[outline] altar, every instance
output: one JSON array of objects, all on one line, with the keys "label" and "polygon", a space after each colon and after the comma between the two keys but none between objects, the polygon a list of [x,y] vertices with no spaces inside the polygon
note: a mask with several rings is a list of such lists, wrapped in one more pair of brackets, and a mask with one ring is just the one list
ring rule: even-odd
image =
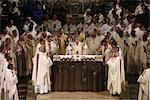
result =
[{"label": "altar", "polygon": [[55,70],[53,74],[53,77],[54,91],[88,91],[92,91],[97,92],[95,91],[100,91],[104,90],[104,75],[105,69],[103,65],[103,59],[102,55],[54,55],[53,57],[54,67]]}]

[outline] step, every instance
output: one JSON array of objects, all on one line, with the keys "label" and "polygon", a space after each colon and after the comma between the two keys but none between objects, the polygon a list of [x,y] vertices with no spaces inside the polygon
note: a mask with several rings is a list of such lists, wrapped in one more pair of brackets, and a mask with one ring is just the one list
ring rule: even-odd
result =
[{"label": "step", "polygon": [[25,84],[18,84],[18,87],[27,87],[27,85]]},{"label": "step", "polygon": [[19,96],[19,100],[27,100],[25,95],[21,96]]},{"label": "step", "polygon": [[25,95],[27,95],[27,92],[18,92],[19,97],[20,96]]},{"label": "step", "polygon": [[23,90],[18,90],[19,94],[21,92],[27,92],[27,90],[25,89],[21,89]]},{"label": "step", "polygon": [[29,87],[28,85],[28,89],[32,88],[34,87],[30,85]]},{"label": "step", "polygon": [[33,90],[28,90],[27,93],[33,93]]},{"label": "step", "polygon": [[27,97],[26,96],[26,95],[20,95],[19,98]]}]

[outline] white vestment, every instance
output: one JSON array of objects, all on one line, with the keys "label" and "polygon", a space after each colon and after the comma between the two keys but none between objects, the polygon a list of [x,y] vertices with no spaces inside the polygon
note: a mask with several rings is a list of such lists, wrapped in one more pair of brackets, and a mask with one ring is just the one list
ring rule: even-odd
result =
[{"label": "white vestment", "polygon": [[72,49],[73,51],[72,46],[70,43],[66,48],[66,55],[72,55]]},{"label": "white vestment", "polygon": [[127,18],[126,17],[123,21],[123,24],[127,27],[129,24],[129,22]]},{"label": "white vestment", "polygon": [[6,82],[7,86],[8,96],[9,100],[19,100],[18,94],[17,85],[16,85],[18,82],[17,76],[14,74],[13,70],[9,69],[7,69],[6,76]]},{"label": "white vestment", "polygon": [[89,54],[96,54],[96,49],[100,46],[101,42],[100,38],[98,36],[94,37],[96,38],[90,37],[86,39],[88,47],[89,47]]},{"label": "white vestment", "polygon": [[91,23],[92,17],[89,15],[87,15],[87,12],[92,10],[88,9],[87,9],[84,14],[83,16],[84,18],[84,23],[89,24]]},{"label": "white vestment", "polygon": [[39,52],[39,48],[43,45],[39,43],[38,43],[35,49],[35,55]]},{"label": "white vestment", "polygon": [[9,36],[11,35],[6,34],[5,36],[2,36],[2,40],[1,38],[2,42],[6,42],[4,41],[8,38],[13,39]]},{"label": "white vestment", "polygon": [[138,40],[138,38],[136,37],[129,37],[127,41],[129,46],[129,48],[127,54],[127,73],[128,73],[132,74],[136,72],[136,70],[134,68],[138,69],[136,67],[138,66],[135,66],[136,62],[135,62],[137,58],[135,57],[137,57],[136,54],[136,50],[137,46],[136,48],[136,43]]},{"label": "white vestment", "polygon": [[110,20],[110,22],[113,17],[112,11],[115,9],[113,7],[108,13],[107,17],[108,16]]},{"label": "white vestment", "polygon": [[126,82],[125,81],[125,78],[124,65],[123,55],[121,49],[120,49],[118,53],[119,53],[117,57],[113,57],[111,58],[107,61],[108,67],[108,81],[107,86],[108,92],[109,90],[111,94],[117,94],[115,93],[121,94],[122,90],[122,83]]},{"label": "white vestment", "polygon": [[6,80],[5,82],[6,78],[6,74],[8,63],[5,58],[3,54],[0,53],[0,85],[1,83],[0,88],[0,93],[3,88],[6,93]]},{"label": "white vestment", "polygon": [[44,93],[48,93],[49,90],[51,90],[51,86],[49,85],[51,85],[50,80],[50,66],[52,66],[52,62],[50,58],[48,57],[47,56],[44,52],[40,52],[40,50],[37,54],[37,55],[34,56],[33,61],[33,67],[32,80],[34,87],[34,91],[35,93],[39,93],[43,94]]},{"label": "white vestment", "polygon": [[[44,33],[48,36],[52,36],[52,34],[50,32],[46,31]],[[43,32],[41,32],[40,32],[37,37],[38,38],[40,38],[42,36]]]},{"label": "white vestment", "polygon": [[83,24],[83,33],[84,33],[88,32],[88,29],[89,25],[87,24]]},{"label": "white vestment", "polygon": [[113,27],[114,26],[111,26],[107,24],[103,24],[101,28],[101,32],[107,34],[105,33],[110,32]]},{"label": "white vestment", "polygon": [[132,29],[132,24],[130,24],[126,26],[124,32],[125,34],[127,32],[130,36]]},{"label": "white vestment", "polygon": [[27,33],[27,35],[31,34],[35,40],[37,37],[37,32],[34,30],[30,31],[32,32]]},{"label": "white vestment", "polygon": [[124,50],[124,44],[125,46],[124,41],[125,40],[124,37],[120,37],[118,33],[114,31],[112,32],[113,34],[112,35],[114,40],[116,41],[118,45],[121,49],[123,52]]},{"label": "white vestment", "polygon": [[78,25],[77,23],[76,30],[79,28],[82,29],[83,28],[83,24],[80,22]]},{"label": "white vestment", "polygon": [[12,10],[14,11],[12,12],[13,14],[17,13],[19,16],[21,14],[20,9],[19,11],[18,7],[14,7]]},{"label": "white vestment", "polygon": [[50,29],[52,31],[58,31],[62,26],[61,27],[61,22],[58,20],[51,20],[51,24]]},{"label": "white vestment", "polygon": [[76,29],[75,25],[71,24],[69,25],[65,24],[63,27],[64,31],[64,33],[69,34],[70,33],[74,33]]},{"label": "white vestment", "polygon": [[103,46],[101,46],[102,54],[104,57],[105,55],[105,60],[106,62],[109,58],[109,55],[112,49],[112,46],[108,43],[107,42],[107,47]]},{"label": "white vestment", "polygon": [[99,29],[100,27],[97,23],[97,25],[93,23],[92,23],[87,27],[86,31],[89,33],[93,32],[95,28],[96,29]]},{"label": "white vestment", "polygon": [[58,48],[55,42],[53,41],[52,40],[49,47],[48,42],[48,41],[45,42],[46,46],[46,51],[47,53],[51,51],[54,55],[56,53]]},{"label": "white vestment", "polygon": [[136,28],[135,29],[135,33],[138,38],[142,38],[143,34],[144,36],[144,31],[143,31],[138,27]]},{"label": "white vestment", "polygon": [[89,25],[88,25],[84,23],[85,24],[80,23],[76,26],[76,30],[79,28],[84,30],[82,32],[84,33],[88,31],[87,28],[88,30]]},{"label": "white vestment", "polygon": [[98,21],[100,24],[101,25],[104,19],[104,17],[100,12],[99,16],[99,20]]},{"label": "white vestment", "polygon": [[77,54],[82,55],[83,51],[83,43],[81,42],[78,43],[78,46],[74,41],[72,48],[72,54],[75,55]]},{"label": "white vestment", "polygon": [[149,79],[150,73],[150,68],[147,69],[143,71],[146,71],[142,73],[144,73],[144,74],[139,76],[138,81],[140,83],[139,90],[138,100],[150,100],[150,77]]},{"label": "white vestment", "polygon": [[11,27],[6,26],[7,34],[10,34],[8,33],[12,34],[12,31],[15,30],[17,31],[17,37],[19,34],[19,32],[16,26],[12,25]]},{"label": "white vestment", "polygon": [[37,25],[33,20],[29,20],[31,21],[29,22],[26,21],[23,27],[23,30],[28,31],[29,29],[30,24],[33,23],[33,29],[31,29],[35,31],[35,29],[37,26]]},{"label": "white vestment", "polygon": [[122,11],[121,7],[118,5],[116,5],[116,9],[117,9],[116,13],[118,16],[120,20],[121,16],[122,15],[120,15]]},{"label": "white vestment", "polygon": [[15,44],[19,39],[19,32],[16,26],[12,25],[11,27],[6,26],[7,34],[11,34],[12,36],[12,31],[15,30],[16,30],[17,34],[17,36],[15,38]]},{"label": "white vestment", "polygon": [[89,49],[87,44],[84,42],[83,45],[83,50],[82,55],[87,55],[89,53]]},{"label": "white vestment", "polygon": [[146,64],[147,60],[147,55],[144,49],[145,46],[145,50],[146,49],[148,42],[146,41],[139,41],[137,47],[136,46],[135,57],[135,61],[138,67],[142,66],[142,64]]}]

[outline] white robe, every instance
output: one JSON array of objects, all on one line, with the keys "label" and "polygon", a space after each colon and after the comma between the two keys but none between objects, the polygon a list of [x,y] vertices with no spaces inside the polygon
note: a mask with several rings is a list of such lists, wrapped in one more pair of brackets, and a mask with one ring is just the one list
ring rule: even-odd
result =
[{"label": "white robe", "polygon": [[3,54],[0,53],[0,84],[1,82],[0,89],[0,93],[3,88],[6,93],[6,83],[5,78],[6,80],[6,74],[8,63],[5,58]]},{"label": "white robe", "polygon": [[[62,26],[61,27],[61,22],[58,20],[52,20],[51,23],[50,29],[53,33],[53,31],[58,31]],[[54,26],[55,26],[55,27],[54,28]]]},{"label": "white robe", "polygon": [[18,7],[16,7],[12,9],[14,11],[12,12],[13,14],[17,13],[19,16],[21,14],[20,9],[19,11]]},{"label": "white robe", "polygon": [[[136,66],[136,62],[135,62],[137,58],[136,58],[137,56],[136,56],[136,49],[138,47],[134,46],[134,45],[136,45],[136,41],[138,41],[138,38],[137,37],[129,37],[127,41],[128,42],[129,48],[127,53],[127,73],[129,73],[129,74],[134,74],[134,73],[137,73],[137,66]],[[135,44],[133,45],[133,44]]]},{"label": "white robe", "polygon": [[109,58],[109,55],[112,49],[112,46],[108,43],[107,42],[107,46],[106,51],[104,46],[101,46],[102,54],[104,57],[105,55],[105,60],[106,62]]},{"label": "white robe", "polygon": [[49,90],[51,90],[51,86],[49,85],[51,85],[50,80],[50,66],[52,66],[52,62],[50,58],[48,57],[47,56],[44,52],[38,52],[37,55],[34,56],[33,61],[33,67],[32,80],[34,87],[34,91],[35,93],[39,93],[43,94],[44,93],[48,93]]},{"label": "white robe", "polygon": [[8,38],[13,39],[9,36],[11,35],[6,34],[5,36],[2,36],[2,40],[1,38],[2,42],[6,42],[4,41]]},{"label": "white robe", "polygon": [[108,16],[110,19],[110,23],[111,21],[111,20],[113,17],[112,11],[115,9],[113,7],[108,13],[107,17]]},{"label": "white robe", "polygon": [[119,51],[119,56],[112,58],[111,58],[107,61],[108,67],[108,81],[107,86],[108,92],[109,90],[111,94],[117,94],[115,93],[121,94],[122,90],[122,83],[126,82],[125,81],[125,78],[124,65],[123,55],[121,49]]},{"label": "white robe", "polygon": [[44,32],[48,35],[46,36],[52,36],[52,34],[50,32],[46,31]]},{"label": "white robe", "polygon": [[64,33],[68,34],[71,33],[71,34],[75,32],[76,28],[75,25],[71,24],[69,25],[65,24],[63,27],[64,31]]},{"label": "white robe", "polygon": [[30,31],[32,32],[27,33],[27,35],[31,34],[35,40],[36,38],[37,40],[37,32],[34,30]]},{"label": "white robe", "polygon": [[78,25],[77,23],[76,30],[79,28],[82,29],[83,28],[83,24],[80,22]]},{"label": "white robe", "polygon": [[139,84],[140,82],[139,91],[138,100],[150,100],[150,77],[149,79],[150,73],[150,68],[149,68],[145,70],[144,69],[145,73],[144,71],[142,76],[141,74],[138,79]]},{"label": "white robe", "polygon": [[35,49],[35,55],[39,52],[39,48],[43,45],[39,43],[38,43]]},{"label": "white robe", "polygon": [[72,55],[72,51],[73,49],[71,44],[69,44],[66,48],[66,55]]},{"label": "white robe", "polygon": [[78,46],[74,41],[72,48],[72,54],[75,55],[77,54],[82,55],[83,51],[83,43],[81,42],[79,42]]},{"label": "white robe", "polygon": [[130,24],[126,26],[124,32],[125,34],[127,32],[130,36],[132,29],[132,24]]},{"label": "white robe", "polygon": [[101,32],[107,34],[105,33],[110,32],[113,27],[114,26],[111,26],[107,24],[103,24],[101,28]]},{"label": "white robe", "polygon": [[83,16],[84,18],[84,23],[89,24],[91,23],[92,17],[89,15],[87,15],[87,12],[91,10],[89,9],[87,9]]},{"label": "white robe", "polygon": [[125,46],[124,41],[124,37],[121,38],[118,33],[114,31],[112,35],[114,40],[116,41],[118,45],[121,49],[123,52],[124,50],[124,44]]},{"label": "white robe", "polygon": [[19,39],[19,32],[16,26],[12,25],[11,27],[6,26],[7,34],[11,34],[12,36],[12,31],[15,30],[16,30],[17,34],[17,36],[13,39],[16,41],[14,41],[16,44]]},{"label": "white robe", "polygon": [[140,67],[143,65],[141,64],[146,64],[147,60],[147,55],[145,51],[144,50],[144,46],[146,48],[147,47],[147,43],[149,42],[145,41],[139,41],[139,42],[136,48],[135,57],[135,61],[137,66]]},{"label": "white robe", "polygon": [[129,24],[129,22],[127,18],[126,17],[123,21],[123,24],[127,27]]},{"label": "white robe", "polygon": [[100,26],[97,22],[96,24],[92,23],[87,27],[86,31],[89,33],[93,32],[95,28],[96,29],[98,29],[96,30],[100,29]]},{"label": "white robe", "polygon": [[143,34],[144,36],[144,31],[143,31],[138,27],[136,28],[135,29],[135,33],[138,38],[142,38]]},{"label": "white robe", "polygon": [[100,12],[99,16],[99,20],[98,21],[100,24],[101,25],[104,19],[104,17]]},{"label": "white robe", "polygon": [[23,30],[28,31],[29,29],[30,24],[33,23],[34,24],[33,27],[33,31],[35,31],[35,29],[37,26],[37,24],[32,20],[31,19],[29,23],[26,21],[23,27]]},{"label": "white robe", "polygon": [[9,69],[7,69],[6,76],[6,81],[7,85],[8,95],[9,100],[19,100],[18,94],[17,85],[16,85],[18,82],[17,77],[14,73],[13,70]]},{"label": "white robe", "polygon": [[96,54],[96,49],[100,46],[101,42],[100,38],[97,36],[95,38],[91,37],[87,38],[86,42],[87,40],[87,44],[89,48],[89,54]]},{"label": "white robe", "polygon": [[122,15],[120,15],[122,11],[121,7],[118,5],[116,5],[117,10],[116,13],[118,16],[120,20],[121,16]]},{"label": "white robe", "polygon": [[88,32],[88,29],[89,25],[87,24],[83,24],[83,33],[84,33]]},{"label": "white robe", "polygon": [[46,46],[46,52],[48,53],[50,50],[53,54],[57,53],[57,50],[58,48],[55,42],[53,41],[52,40],[50,46],[52,47],[49,47],[48,42],[48,41],[45,42]]},{"label": "white robe", "polygon": [[86,55],[89,53],[89,49],[87,44],[85,43],[83,43],[83,53],[81,54]]}]

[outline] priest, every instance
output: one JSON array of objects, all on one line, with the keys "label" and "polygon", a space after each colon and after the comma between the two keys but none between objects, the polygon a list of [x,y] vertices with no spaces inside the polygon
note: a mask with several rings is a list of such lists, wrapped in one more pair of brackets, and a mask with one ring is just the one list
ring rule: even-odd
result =
[{"label": "priest", "polygon": [[82,55],[83,51],[83,43],[79,41],[79,38],[76,38],[75,41],[72,46],[72,54],[75,55],[79,55],[77,54]]},{"label": "priest", "polygon": [[34,88],[34,92],[37,93],[43,94],[44,93],[49,93],[47,92],[51,90],[50,84],[51,86],[50,79],[50,66],[52,66],[52,62],[50,58],[51,57],[48,57],[46,53],[44,52],[46,52],[45,45],[44,45],[40,47],[38,52],[35,55],[33,59],[33,67],[32,80]]},{"label": "priest", "polygon": [[6,75],[6,81],[7,87],[6,85],[8,93],[8,97],[9,99],[7,100],[19,100],[17,87],[16,83],[17,85],[18,81],[15,70],[14,69],[14,65],[13,64],[9,64],[7,68]]},{"label": "priest", "polygon": [[91,36],[90,37],[86,39],[88,47],[90,48],[88,52],[89,54],[93,55],[94,54],[95,55],[97,51],[95,50],[100,46],[101,42],[101,41],[97,35],[97,31],[95,30],[90,34]]},{"label": "priest", "polygon": [[114,41],[111,43],[112,47],[111,53],[110,57],[106,63],[107,63],[108,67],[108,79],[107,88],[109,92],[113,95],[120,95],[122,91],[122,86],[125,82],[125,76],[124,67],[123,54],[120,48],[117,47],[117,43]]},{"label": "priest", "polygon": [[[6,71],[8,64],[8,63],[4,55],[4,53],[0,53],[0,63],[1,61],[0,66],[0,97],[3,96],[4,96],[5,99],[6,97],[6,80],[5,82]],[[4,90],[4,91],[3,92],[3,90]],[[5,95],[2,95],[3,94]]]},{"label": "priest", "polygon": [[143,65],[144,69],[143,73],[139,76],[138,81],[140,83],[139,90],[138,100],[150,100],[150,77],[149,79],[150,73],[150,69],[149,65],[150,67],[149,63],[147,63]]}]

